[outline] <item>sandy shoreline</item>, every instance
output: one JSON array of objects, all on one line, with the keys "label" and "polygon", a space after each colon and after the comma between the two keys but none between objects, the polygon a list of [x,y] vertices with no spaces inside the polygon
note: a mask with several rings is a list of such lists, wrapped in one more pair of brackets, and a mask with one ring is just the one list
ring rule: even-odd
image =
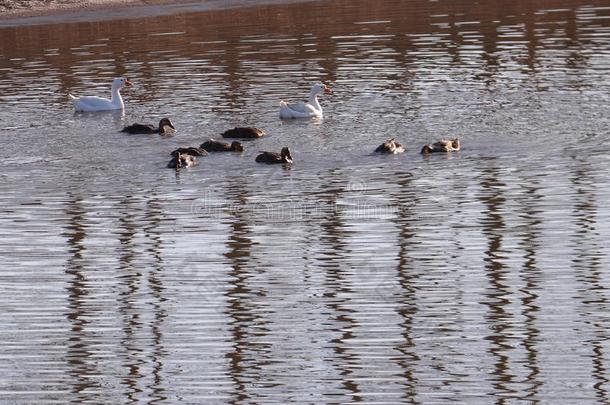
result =
[{"label": "sandy shoreline", "polygon": [[53,24],[57,23],[146,17],[183,12],[191,12],[265,5],[307,2],[316,0],[172,0],[0,0],[0,28],[4,27],[37,24]]},{"label": "sandy shoreline", "polygon": [[179,3],[185,1],[177,0],[76,0],[0,0],[0,18],[20,18],[50,15],[69,12],[88,11],[134,6],[140,6]]}]

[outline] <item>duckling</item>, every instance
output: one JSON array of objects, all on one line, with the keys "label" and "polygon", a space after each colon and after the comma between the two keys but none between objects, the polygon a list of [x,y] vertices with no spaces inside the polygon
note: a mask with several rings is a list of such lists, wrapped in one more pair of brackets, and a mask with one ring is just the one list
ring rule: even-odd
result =
[{"label": "duckling", "polygon": [[433,144],[429,144],[424,146],[421,151],[422,154],[425,154],[437,152],[445,152],[460,151],[460,143],[459,138],[452,139],[454,140],[443,139]]},{"label": "duckling", "polygon": [[225,138],[245,138],[252,139],[259,138],[265,135],[266,133],[259,129],[252,127],[236,127],[233,129],[225,131],[222,135]]},{"label": "duckling", "polygon": [[170,153],[173,156],[181,155],[200,156],[204,156],[208,155],[207,151],[197,147],[182,147],[175,150]]},{"label": "duckling", "polygon": [[168,168],[178,169],[191,167],[196,165],[196,158],[193,156],[188,154],[184,154],[176,153],[172,158],[167,165]]},{"label": "duckling", "polygon": [[171,122],[168,118],[164,118],[160,120],[158,128],[153,126],[155,125],[149,124],[143,124],[135,123],[129,126],[124,127],[121,131],[126,133],[133,134],[153,134],[157,133],[161,135],[170,135],[175,132],[175,128]]},{"label": "duckling", "polygon": [[288,147],[283,147],[280,154],[273,152],[262,152],[256,157],[255,161],[259,163],[274,164],[280,164],[285,163],[289,164],[293,163],[291,155]]},{"label": "duckling", "polygon": [[382,144],[375,149],[375,152],[379,153],[392,154],[397,154],[405,152],[405,150],[404,146],[399,143],[394,139],[396,138],[392,138],[387,140]]},{"label": "duckling", "polygon": [[212,139],[200,144],[200,148],[205,150],[209,152],[223,152],[228,151],[243,152],[244,150],[243,145],[237,141],[233,141],[230,145],[226,142],[219,141]]}]

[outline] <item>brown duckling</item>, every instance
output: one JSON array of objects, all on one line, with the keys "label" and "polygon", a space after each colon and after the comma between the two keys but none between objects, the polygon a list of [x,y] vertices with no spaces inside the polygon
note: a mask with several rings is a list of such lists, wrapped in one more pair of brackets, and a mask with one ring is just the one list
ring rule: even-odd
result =
[{"label": "brown duckling", "polygon": [[219,141],[212,139],[200,144],[200,148],[205,150],[209,152],[229,152],[227,151],[243,152],[244,150],[243,145],[237,141],[233,141],[230,145],[226,142]]},{"label": "brown duckling", "polygon": [[184,154],[176,153],[172,158],[167,165],[168,168],[173,168],[178,170],[178,169],[191,167],[196,165],[196,158],[193,156],[188,154]]},{"label": "brown duckling", "polygon": [[159,123],[158,128],[151,124],[143,124],[135,123],[129,126],[124,127],[121,131],[126,133],[133,134],[153,134],[157,133],[161,135],[169,135],[175,133],[175,128],[171,122],[168,118],[162,118]]},{"label": "brown duckling", "polygon": [[436,143],[426,145],[422,148],[421,153],[425,154],[437,152],[445,152],[460,151],[460,143],[459,138],[452,139],[454,140],[442,139]]},{"label": "brown duckling", "polygon": [[392,138],[387,140],[382,144],[375,149],[375,152],[379,153],[392,154],[397,154],[405,152],[405,150],[404,146],[399,143],[394,139],[396,138]]},{"label": "brown duckling", "polygon": [[245,138],[252,139],[259,138],[265,135],[265,132],[259,129],[252,127],[236,127],[233,129],[225,131],[222,135],[225,138]]},{"label": "brown duckling", "polygon": [[208,155],[207,151],[197,147],[182,147],[175,150],[170,153],[173,156],[181,155],[200,156],[204,156]]},{"label": "brown duckling", "polygon": [[262,152],[256,157],[255,161],[259,163],[274,164],[280,164],[285,163],[289,164],[293,163],[291,155],[288,147],[284,147],[279,154],[274,152]]}]

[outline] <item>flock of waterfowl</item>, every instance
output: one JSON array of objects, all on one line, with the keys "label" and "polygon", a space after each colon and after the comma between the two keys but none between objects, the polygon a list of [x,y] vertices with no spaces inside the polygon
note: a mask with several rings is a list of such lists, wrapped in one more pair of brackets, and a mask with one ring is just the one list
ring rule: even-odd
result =
[{"label": "flock of waterfowl", "polygon": [[[195,147],[178,148],[170,153],[172,157],[167,167],[178,169],[192,166],[196,164],[196,157],[206,155],[211,152],[244,152],[242,142],[234,141],[230,144],[226,142],[210,139]],[[120,91],[123,87],[133,85],[127,78],[115,78],[112,83],[110,99],[94,96],[76,97],[70,94],[69,95],[77,112],[88,112],[124,109],[124,104]],[[288,119],[297,118],[323,118],[322,108],[318,100],[318,95],[331,92],[329,87],[321,83],[317,83],[312,86],[308,101],[292,104],[280,100],[280,118]],[[162,118],[157,127],[153,125],[135,123],[122,129],[122,132],[133,134],[149,134],[172,135],[176,129],[168,118]],[[291,164],[293,160],[288,147],[283,147],[280,153],[272,152],[261,152],[254,160],[259,163],[274,164]],[[222,134],[223,138],[244,139],[255,139],[264,136],[266,132],[253,127],[237,127],[226,131]],[[424,145],[421,150],[422,154],[438,152],[451,152],[460,150],[460,140],[456,138],[451,140],[443,139],[435,143]],[[386,141],[375,149],[376,153],[397,154],[405,152],[406,148],[393,138]]]}]

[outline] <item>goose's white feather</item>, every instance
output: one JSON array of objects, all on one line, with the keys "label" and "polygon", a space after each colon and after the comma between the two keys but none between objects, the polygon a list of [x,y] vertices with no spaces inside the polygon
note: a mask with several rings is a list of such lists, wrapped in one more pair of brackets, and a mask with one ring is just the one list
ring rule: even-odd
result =
[{"label": "goose's white feather", "polygon": [[308,102],[290,103],[283,101],[280,102],[280,118],[288,119],[295,118],[322,118],[323,116],[322,108],[318,101],[317,96],[325,92],[330,92],[330,89],[325,85],[321,83],[317,83],[312,86],[310,93]]},{"label": "goose's white feather", "polygon": [[87,96],[77,97],[71,94],[69,96],[73,104],[76,111],[81,112],[86,112],[103,111],[124,109],[124,103],[119,90],[125,86],[130,86],[131,84],[128,79],[121,78],[113,79],[111,91],[111,99],[104,98],[96,96]]}]

